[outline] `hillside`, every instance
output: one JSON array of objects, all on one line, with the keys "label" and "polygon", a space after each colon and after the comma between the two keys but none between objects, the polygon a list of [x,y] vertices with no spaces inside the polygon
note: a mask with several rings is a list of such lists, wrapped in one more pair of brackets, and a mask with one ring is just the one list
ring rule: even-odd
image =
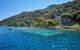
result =
[{"label": "hillside", "polygon": [[68,25],[72,25],[77,23],[80,24],[80,2],[73,1],[71,2],[61,4],[51,5],[44,9],[37,10],[33,11],[27,12],[26,11],[21,13],[14,16],[12,16],[8,18],[1,21],[0,20],[0,25],[16,26],[30,26],[43,27],[47,27],[45,28],[61,25],[59,24]]}]

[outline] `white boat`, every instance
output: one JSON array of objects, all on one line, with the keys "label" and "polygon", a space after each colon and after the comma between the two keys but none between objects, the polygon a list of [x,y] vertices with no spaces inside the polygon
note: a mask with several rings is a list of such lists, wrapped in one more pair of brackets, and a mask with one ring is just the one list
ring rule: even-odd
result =
[{"label": "white boat", "polygon": [[11,27],[10,26],[9,30],[13,30],[15,28]]}]

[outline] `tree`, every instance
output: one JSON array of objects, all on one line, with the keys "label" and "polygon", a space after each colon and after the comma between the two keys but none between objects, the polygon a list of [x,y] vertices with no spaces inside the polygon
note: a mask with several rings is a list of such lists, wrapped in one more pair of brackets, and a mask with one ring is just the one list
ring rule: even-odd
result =
[{"label": "tree", "polygon": [[73,18],[75,21],[76,22],[80,23],[80,22],[77,21],[80,21],[80,10],[77,10],[72,13],[73,14]]},{"label": "tree", "polygon": [[57,26],[61,23],[56,19],[48,19],[47,22],[48,20],[48,25],[51,26],[55,27],[53,26]]},{"label": "tree", "polygon": [[61,14],[62,17],[67,18],[72,18],[74,16],[72,14],[68,13],[65,13]]},{"label": "tree", "polygon": [[76,2],[80,2],[80,0],[73,0]]},{"label": "tree", "polygon": [[38,26],[38,23],[36,22],[32,22],[32,26]]},{"label": "tree", "polygon": [[80,10],[77,10],[72,13],[75,17],[76,14],[77,18],[80,14]]}]

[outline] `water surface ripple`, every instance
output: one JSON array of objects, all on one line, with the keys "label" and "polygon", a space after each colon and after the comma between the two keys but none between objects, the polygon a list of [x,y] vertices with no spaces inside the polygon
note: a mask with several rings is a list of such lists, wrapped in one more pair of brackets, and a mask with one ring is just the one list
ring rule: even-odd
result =
[{"label": "water surface ripple", "polygon": [[[28,31],[22,31],[27,29],[23,29],[22,27],[22,29],[18,27],[19,28],[15,27],[14,28],[13,30],[8,29],[11,27],[4,26],[0,26],[0,50],[80,50],[80,32],[70,31],[69,31],[59,30],[61,31],[57,30],[59,31],[52,30],[51,31],[53,31],[54,32],[51,32],[51,34],[49,36],[45,36],[49,34],[50,30],[47,30],[37,29],[34,31],[31,32],[30,30]],[[38,33],[38,32],[34,32],[38,30],[39,31],[40,31],[41,30],[42,31]],[[46,31],[49,31],[49,32],[49,33],[46,34]],[[43,35],[39,33],[41,33],[41,32],[44,33]],[[59,34],[54,34],[55,32]],[[45,31],[45,33],[43,32]]]}]

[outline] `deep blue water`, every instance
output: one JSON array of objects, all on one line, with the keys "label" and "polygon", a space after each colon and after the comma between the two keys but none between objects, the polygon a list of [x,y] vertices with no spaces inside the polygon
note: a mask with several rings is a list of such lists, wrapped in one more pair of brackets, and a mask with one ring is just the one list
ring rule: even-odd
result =
[{"label": "deep blue water", "polygon": [[20,27],[14,27],[14,29],[12,30],[8,29],[11,27],[4,26],[0,26],[0,50],[80,50],[80,32],[72,31],[59,30],[45,29],[34,29],[32,28],[33,29],[29,28],[25,29]]}]

